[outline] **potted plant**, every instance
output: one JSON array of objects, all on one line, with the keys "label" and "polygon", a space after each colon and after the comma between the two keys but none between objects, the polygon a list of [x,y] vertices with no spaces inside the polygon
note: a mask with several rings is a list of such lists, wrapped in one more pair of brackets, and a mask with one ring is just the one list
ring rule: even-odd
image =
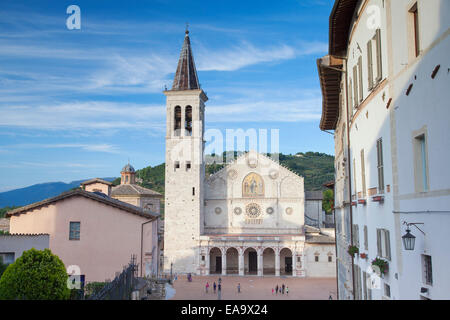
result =
[{"label": "potted plant", "polygon": [[358,247],[353,245],[349,245],[348,249],[348,253],[352,256],[354,256],[354,255],[359,253],[359,249]]},{"label": "potted plant", "polygon": [[364,259],[368,259],[366,258],[368,257],[366,253],[360,253],[360,258]]},{"label": "potted plant", "polygon": [[387,273],[389,265],[387,261],[378,257],[373,260],[372,261],[372,267],[375,272],[381,276]]}]

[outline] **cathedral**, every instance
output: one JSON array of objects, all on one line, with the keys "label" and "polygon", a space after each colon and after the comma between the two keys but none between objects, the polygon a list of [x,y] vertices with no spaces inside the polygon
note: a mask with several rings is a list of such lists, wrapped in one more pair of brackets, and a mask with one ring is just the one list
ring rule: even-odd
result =
[{"label": "cathedral", "polygon": [[206,176],[204,158],[204,131],[206,94],[200,87],[192,52],[189,35],[187,30],[171,90],[163,91],[167,98],[165,192],[164,243],[164,272],[169,272],[205,275],[213,274],[230,275],[287,275],[297,277],[335,277],[335,243],[334,230],[313,226],[307,221],[318,221],[322,218],[321,192],[304,192],[304,179],[265,155],[252,151],[245,153],[214,174]]}]

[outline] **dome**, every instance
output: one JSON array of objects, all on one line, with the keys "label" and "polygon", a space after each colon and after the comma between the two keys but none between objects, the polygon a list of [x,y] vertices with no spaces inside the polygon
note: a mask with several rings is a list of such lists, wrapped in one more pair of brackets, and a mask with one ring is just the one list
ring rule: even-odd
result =
[{"label": "dome", "polygon": [[122,172],[130,172],[134,173],[135,171],[135,169],[129,164],[127,164],[127,165],[123,167]]}]

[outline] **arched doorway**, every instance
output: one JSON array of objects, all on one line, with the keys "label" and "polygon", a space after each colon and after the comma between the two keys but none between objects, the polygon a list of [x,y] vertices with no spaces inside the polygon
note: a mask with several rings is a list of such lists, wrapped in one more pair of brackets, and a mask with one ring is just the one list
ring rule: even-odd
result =
[{"label": "arched doorway", "polygon": [[226,253],[226,273],[229,274],[238,274],[239,270],[239,263],[238,259],[239,257],[238,250],[235,248],[228,248],[227,252]]},{"label": "arched doorway", "polygon": [[253,248],[247,248],[244,252],[244,274],[247,275],[255,275],[257,274],[258,266],[257,251]]},{"label": "arched doorway", "polygon": [[280,252],[280,275],[292,275],[292,268],[293,264],[292,257],[292,252],[291,250],[287,248],[283,248]]},{"label": "arched doorway", "polygon": [[210,251],[210,274],[221,274],[222,272],[222,253],[220,249],[216,247],[213,247]]},{"label": "arched doorway", "polygon": [[266,248],[263,252],[263,275],[275,275],[275,251],[271,248]]}]

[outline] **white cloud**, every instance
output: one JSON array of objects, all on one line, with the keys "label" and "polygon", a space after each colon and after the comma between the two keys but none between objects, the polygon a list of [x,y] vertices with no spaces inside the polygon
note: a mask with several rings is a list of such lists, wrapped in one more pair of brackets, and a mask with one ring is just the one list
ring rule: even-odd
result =
[{"label": "white cloud", "polygon": [[253,101],[234,103],[222,105],[209,105],[206,112],[207,121],[212,123],[217,122],[290,122],[313,121],[320,119],[321,114],[320,112],[321,102],[320,98],[311,99],[281,101]]},{"label": "white cloud", "polygon": [[287,45],[282,45],[270,48],[258,48],[249,43],[244,43],[239,46],[232,47],[231,49],[207,50],[204,49],[199,51],[197,67],[199,71],[234,71],[250,65],[266,62],[270,62],[295,58],[295,49]]},{"label": "white cloud", "polygon": [[73,148],[80,149],[86,151],[90,151],[108,153],[119,153],[119,147],[115,145],[107,144],[90,144],[68,143],[63,144],[59,143],[60,144],[16,144],[9,146],[1,146],[1,148],[9,149],[58,149]]},{"label": "white cloud", "polygon": [[5,106],[0,108],[2,115],[0,119],[0,126],[50,130],[84,130],[88,129],[101,130],[110,130],[131,128],[140,129],[158,128],[165,114],[165,107],[156,105],[146,105],[127,103],[93,101],[91,102],[80,102],[66,103],[51,105],[21,105]]},{"label": "white cloud", "polygon": [[22,161],[18,161],[18,162],[11,164],[4,164],[0,163],[0,168],[10,168],[8,169],[17,168],[27,168],[31,167],[48,168],[98,168],[104,167],[102,165],[94,164],[75,163],[65,162],[44,162]]}]

